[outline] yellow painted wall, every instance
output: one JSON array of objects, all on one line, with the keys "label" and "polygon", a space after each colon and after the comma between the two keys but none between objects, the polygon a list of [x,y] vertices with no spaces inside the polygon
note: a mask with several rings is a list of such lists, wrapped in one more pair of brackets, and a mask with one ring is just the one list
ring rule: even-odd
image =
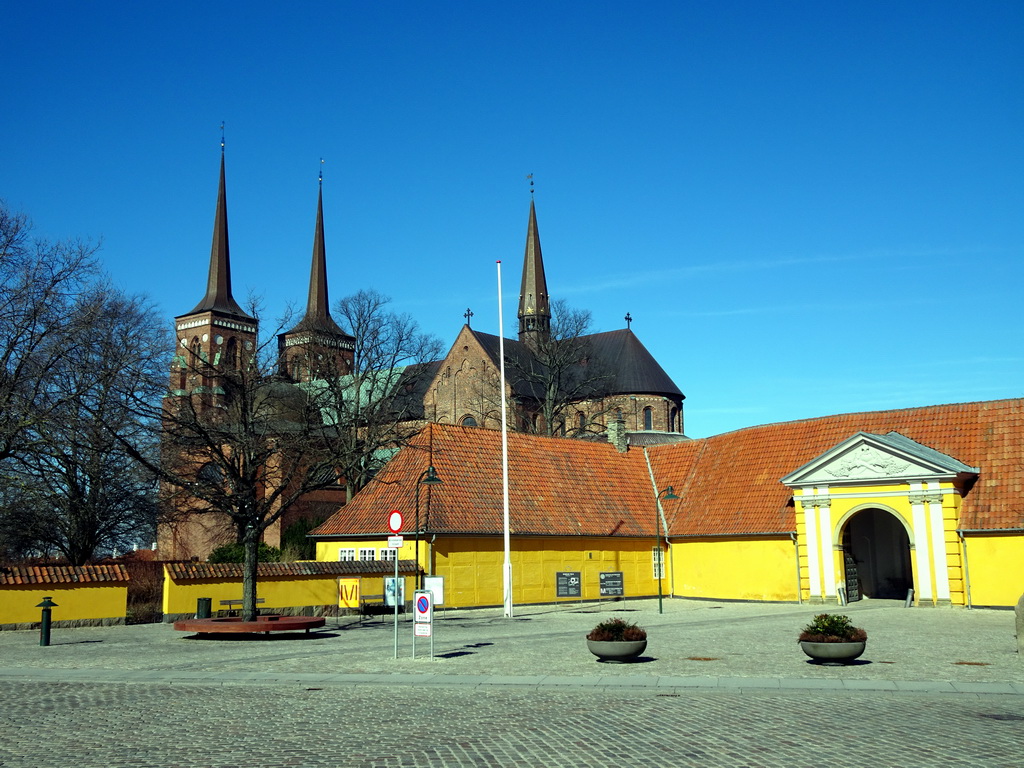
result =
[{"label": "yellow painted wall", "polygon": [[966,540],[972,606],[1014,606],[1024,592],[1024,535],[967,535]]},{"label": "yellow painted wall", "polygon": [[[257,582],[257,597],[265,599],[260,609],[288,608],[312,605],[338,605],[337,576],[320,577],[292,577],[284,578],[262,577]],[[198,598],[211,598],[213,611],[221,610],[220,600],[242,599],[242,579],[226,580],[202,580],[175,582],[168,575],[164,580],[163,609],[164,614],[180,614],[195,613]]]},{"label": "yellow painted wall", "polygon": [[44,596],[49,596],[58,606],[52,609],[51,620],[55,623],[67,621],[102,620],[124,620],[127,610],[127,582],[112,583],[108,582],[91,585],[21,585],[0,587],[0,624],[15,624],[40,622],[41,608],[35,607],[42,601]]},{"label": "yellow painted wall", "polygon": [[[519,604],[542,603],[581,598],[556,598],[556,573],[561,571],[580,572],[582,581],[582,600],[600,599],[599,574],[604,571],[622,571],[626,597],[657,595],[657,583],[654,579],[651,552],[653,542],[649,539],[562,537],[512,537],[510,548],[513,580],[513,602]],[[501,605],[503,601],[503,539],[499,536],[486,537],[439,537],[433,548],[434,574],[445,577],[445,604],[450,607]]]},{"label": "yellow painted wall", "polygon": [[723,537],[684,540],[672,542],[669,566],[673,594],[677,596],[716,599],[797,601],[797,576],[796,549],[790,537],[774,539],[733,539]]}]

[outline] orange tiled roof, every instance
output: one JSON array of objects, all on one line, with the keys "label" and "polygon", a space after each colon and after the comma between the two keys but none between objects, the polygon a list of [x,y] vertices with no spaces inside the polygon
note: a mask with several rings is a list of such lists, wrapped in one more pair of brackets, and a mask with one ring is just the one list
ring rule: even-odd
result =
[{"label": "orange tiled roof", "polygon": [[[395,566],[394,561],[308,561],[284,563],[258,563],[258,578],[276,577],[364,575],[370,573],[394,574]],[[235,563],[167,562],[166,565],[169,576],[176,581],[184,581],[210,579],[241,579],[243,575],[243,565]],[[415,569],[413,560],[399,560],[399,572],[414,573]]]},{"label": "orange tiled roof", "polygon": [[[620,455],[610,444],[509,433],[508,441],[510,529],[517,534],[646,535],[653,527],[654,510],[652,488],[644,455],[639,450]],[[502,530],[503,503],[502,492],[501,432],[480,428],[430,424],[387,464],[376,479],[339,512],[314,531],[313,535],[358,535],[387,533],[387,514],[392,510],[403,512],[406,533],[415,532],[415,487],[417,478],[432,463],[443,485],[420,487],[421,529],[437,532],[493,534]]]},{"label": "orange tiled roof", "polygon": [[960,525],[967,529],[994,529],[1024,527],[1024,400],[1014,399],[848,414],[748,428],[679,445],[652,447],[649,452],[660,485],[673,484],[681,500],[664,503],[672,535],[702,535],[792,531],[795,527],[790,490],[778,480],[859,431],[880,435],[892,430],[981,470],[979,480],[964,497]]},{"label": "orange tiled roof", "polygon": [[[671,484],[680,500],[662,502],[672,536],[784,534],[795,529],[792,493],[779,479],[859,431],[879,434],[894,431],[981,470],[980,479],[964,497],[961,526],[968,529],[1024,528],[1024,455],[1024,400],[1004,400],[841,415],[753,427],[707,438],[619,453],[609,444],[509,433],[508,438],[511,531],[517,534],[654,536],[654,494]],[[495,534],[502,530],[501,433],[495,430],[430,424],[382,470],[379,476],[342,509],[312,533],[318,536],[386,534],[386,515],[395,508],[404,514],[406,533],[415,531],[415,480],[432,462],[444,484],[420,487],[420,517],[430,522],[420,527],[434,532]]]},{"label": "orange tiled roof", "polygon": [[127,569],[122,565],[52,566],[0,566],[0,585],[37,585],[113,582],[126,582],[130,579]]}]

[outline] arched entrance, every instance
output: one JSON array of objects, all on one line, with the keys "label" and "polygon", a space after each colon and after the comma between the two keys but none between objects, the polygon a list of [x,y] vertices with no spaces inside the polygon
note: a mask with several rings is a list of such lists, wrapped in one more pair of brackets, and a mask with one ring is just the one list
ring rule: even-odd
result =
[{"label": "arched entrance", "polygon": [[857,512],[847,521],[843,531],[842,542],[846,572],[847,600],[854,601],[866,597],[880,599],[904,599],[913,585],[909,538],[905,528],[896,516],[882,509],[868,508]]}]

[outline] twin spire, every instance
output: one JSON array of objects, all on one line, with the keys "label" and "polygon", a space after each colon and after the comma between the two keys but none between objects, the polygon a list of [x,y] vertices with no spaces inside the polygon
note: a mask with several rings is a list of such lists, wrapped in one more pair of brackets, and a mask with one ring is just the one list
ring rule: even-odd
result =
[{"label": "twin spire", "polygon": [[245,321],[254,322],[255,320],[241,309],[232,296],[231,285],[225,174],[225,158],[222,150],[219,184],[206,295],[188,315],[209,311],[232,316]]},{"label": "twin spire", "polygon": [[[232,316],[252,323],[255,319],[242,310],[233,297],[231,288],[230,257],[226,195],[225,157],[222,150],[218,193],[206,295],[188,315],[209,311]],[[326,263],[322,199],[322,176],[318,197],[308,299],[305,316],[288,334],[303,331],[318,331],[330,334],[345,335],[330,315],[326,271]]]}]

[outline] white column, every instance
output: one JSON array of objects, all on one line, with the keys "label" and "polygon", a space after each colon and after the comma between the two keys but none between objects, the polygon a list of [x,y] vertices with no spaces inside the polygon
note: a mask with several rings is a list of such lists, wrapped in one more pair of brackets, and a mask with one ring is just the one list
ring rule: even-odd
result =
[{"label": "white column", "polygon": [[942,509],[942,494],[939,483],[927,483],[926,488],[934,492],[927,497],[928,517],[929,517],[936,596],[937,600],[949,602],[950,598],[950,590],[943,516]]},{"label": "white column", "polygon": [[917,568],[918,581],[916,585],[919,600],[926,600],[931,602],[933,598],[931,560],[929,554],[930,549],[926,513],[921,493],[924,484],[918,483],[910,483],[910,496],[912,511],[912,520],[915,542],[915,561]]}]

